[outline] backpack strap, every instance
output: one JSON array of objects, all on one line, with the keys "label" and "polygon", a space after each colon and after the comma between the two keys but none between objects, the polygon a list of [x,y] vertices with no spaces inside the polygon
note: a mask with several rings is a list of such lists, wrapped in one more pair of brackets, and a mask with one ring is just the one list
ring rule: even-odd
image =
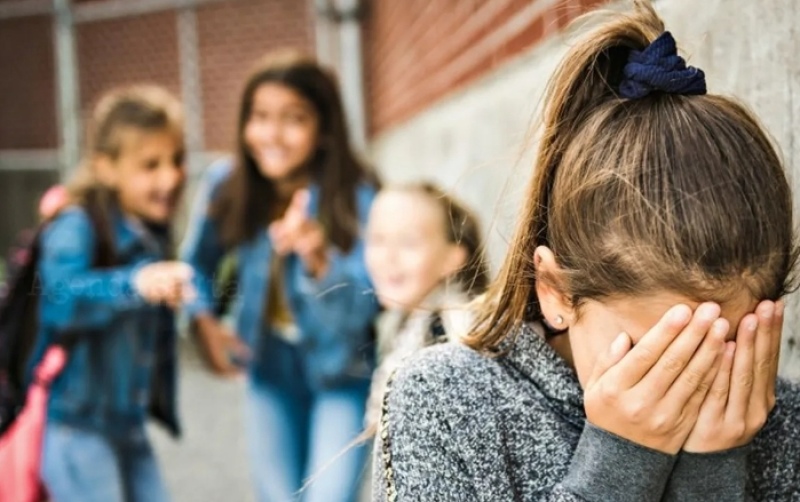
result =
[{"label": "backpack strap", "polygon": [[[114,266],[116,262],[116,254],[113,239],[113,228],[109,211],[104,209],[105,205],[100,201],[103,195],[96,191],[90,191],[86,197],[86,201],[81,205],[90,220],[94,234],[94,247],[91,268],[109,268]],[[59,337],[57,344],[65,349],[69,353],[81,339],[79,332],[64,332]],[[37,264],[41,251],[41,227],[35,242],[36,258]]]}]

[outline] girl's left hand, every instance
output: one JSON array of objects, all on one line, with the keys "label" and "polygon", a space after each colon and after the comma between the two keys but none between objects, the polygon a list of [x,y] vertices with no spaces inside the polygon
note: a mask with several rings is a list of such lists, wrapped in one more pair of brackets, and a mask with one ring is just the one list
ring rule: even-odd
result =
[{"label": "girl's left hand", "polygon": [[297,254],[310,274],[318,279],[324,276],[327,271],[328,263],[327,244],[322,226],[315,220],[308,218],[307,213],[309,194],[307,190],[297,190],[293,196],[290,204],[282,218],[272,223],[269,228],[270,237],[275,251],[282,256],[292,253]]},{"label": "girl's left hand", "polygon": [[683,447],[684,452],[707,453],[725,450],[749,444],[764,425],[775,404],[775,392],[784,310],[783,302],[764,301],[759,304],[754,314],[749,314],[740,321],[735,342],[728,342],[720,369],[702,405],[695,425]]}]

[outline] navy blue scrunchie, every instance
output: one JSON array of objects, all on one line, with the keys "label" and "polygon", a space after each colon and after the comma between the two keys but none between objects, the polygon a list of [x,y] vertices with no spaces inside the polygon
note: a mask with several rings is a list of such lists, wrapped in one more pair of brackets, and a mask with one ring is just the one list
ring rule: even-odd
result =
[{"label": "navy blue scrunchie", "polygon": [[695,67],[687,66],[685,60],[677,54],[676,42],[670,32],[666,31],[642,51],[632,50],[623,71],[624,77],[619,87],[619,96],[628,99],[640,99],[655,91],[684,95],[701,95],[706,93],[705,75],[703,71]]}]

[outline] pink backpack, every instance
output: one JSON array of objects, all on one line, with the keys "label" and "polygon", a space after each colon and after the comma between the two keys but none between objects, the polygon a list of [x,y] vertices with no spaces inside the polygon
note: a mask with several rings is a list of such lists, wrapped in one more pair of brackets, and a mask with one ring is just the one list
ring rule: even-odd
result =
[{"label": "pink backpack", "polygon": [[62,346],[52,346],[47,351],[36,369],[34,382],[29,386],[24,407],[9,428],[0,438],[0,463],[3,467],[0,471],[0,502],[38,502],[46,500],[46,493],[40,478],[43,436],[46,419],[49,385],[61,371],[66,363],[67,353]]}]

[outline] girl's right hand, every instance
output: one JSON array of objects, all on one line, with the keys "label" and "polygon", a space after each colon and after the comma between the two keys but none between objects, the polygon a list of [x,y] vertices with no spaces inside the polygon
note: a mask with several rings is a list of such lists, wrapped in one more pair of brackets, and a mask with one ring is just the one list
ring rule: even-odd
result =
[{"label": "girl's right hand", "polygon": [[177,308],[184,303],[192,299],[194,295],[194,290],[191,284],[193,270],[188,264],[177,261],[164,261],[144,265],[136,274],[134,278],[134,289],[149,303],[158,305],[165,304],[173,308]]},{"label": "girl's right hand", "polygon": [[623,333],[612,344],[607,353],[600,357],[585,388],[584,398],[587,420],[593,425],[640,445],[669,454],[678,454],[695,424],[701,405],[719,369],[729,323],[720,317],[720,306],[708,302],[699,306],[693,314],[689,306],[679,305],[671,308],[649,332],[632,348],[630,337]]},{"label": "girl's right hand", "polygon": [[210,315],[205,314],[197,317],[193,324],[193,330],[198,340],[201,352],[206,362],[212,371],[221,376],[236,376],[241,374],[242,368],[236,361],[246,361],[249,357],[249,349],[238,337],[223,326],[217,319]]},{"label": "girl's right hand", "polygon": [[759,304],[754,314],[747,314],[740,323],[735,342],[728,342],[720,370],[712,384],[711,389],[699,412],[698,420],[683,447],[685,451],[696,453],[709,453],[727,450],[748,444],[763,427],[776,402],[775,391],[778,367],[784,311],[784,302],[763,301]]}]

